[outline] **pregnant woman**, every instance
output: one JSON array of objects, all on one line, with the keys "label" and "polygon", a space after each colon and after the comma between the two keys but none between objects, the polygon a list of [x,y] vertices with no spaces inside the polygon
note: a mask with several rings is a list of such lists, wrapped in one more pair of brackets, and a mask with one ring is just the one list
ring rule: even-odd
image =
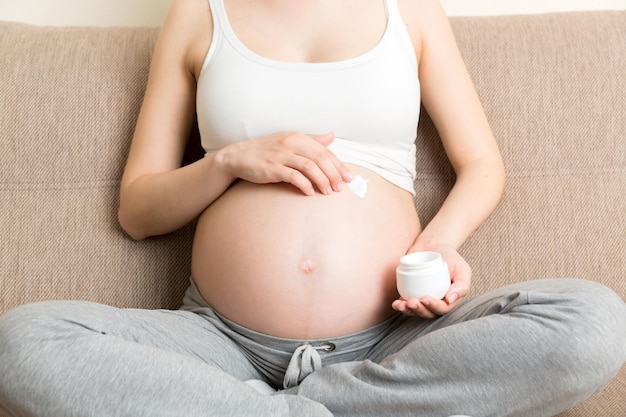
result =
[{"label": "pregnant woman", "polygon": [[[174,0],[157,43],[145,96],[121,186],[119,220],[134,239],[166,234],[198,218],[192,256],[191,283],[180,311],[129,310],[82,302],[47,302],[23,306],[0,318],[0,407],[13,416],[439,416],[549,416],[569,408],[604,386],[625,362],[626,312],[623,301],[607,288],[582,280],[544,280],[518,284],[469,299],[471,269],[456,250],[496,207],[504,188],[504,171],[498,148],[453,38],[445,13],[437,0]],[[415,135],[422,103],[436,125],[457,177],[453,189],[432,221],[422,227],[415,211]],[[452,284],[444,298],[400,299],[395,288],[395,269],[404,254],[424,250],[440,252],[450,268]],[[196,116],[206,157],[181,168],[187,137]]]}]

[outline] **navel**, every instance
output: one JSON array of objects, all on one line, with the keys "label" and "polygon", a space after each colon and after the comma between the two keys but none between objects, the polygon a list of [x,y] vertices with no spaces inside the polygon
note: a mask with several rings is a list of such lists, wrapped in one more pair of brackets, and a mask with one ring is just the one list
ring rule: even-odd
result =
[{"label": "navel", "polygon": [[312,261],[308,258],[304,257],[300,261],[298,266],[300,271],[305,275],[312,275],[315,271],[315,266]]}]

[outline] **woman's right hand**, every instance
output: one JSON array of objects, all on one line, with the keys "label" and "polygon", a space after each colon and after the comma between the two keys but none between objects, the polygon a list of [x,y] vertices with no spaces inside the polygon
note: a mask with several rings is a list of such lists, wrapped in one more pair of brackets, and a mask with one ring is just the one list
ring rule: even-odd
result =
[{"label": "woman's right hand", "polygon": [[240,178],[247,181],[260,184],[285,182],[293,185],[299,189],[306,195],[313,195],[316,187],[322,194],[329,194],[335,191],[340,191],[343,183],[352,181],[353,176],[347,166],[342,162],[327,148],[335,138],[333,132],[321,135],[309,135],[297,132],[280,132],[257,139],[235,143],[222,149],[215,154],[216,158],[221,161],[222,165],[233,178]]}]

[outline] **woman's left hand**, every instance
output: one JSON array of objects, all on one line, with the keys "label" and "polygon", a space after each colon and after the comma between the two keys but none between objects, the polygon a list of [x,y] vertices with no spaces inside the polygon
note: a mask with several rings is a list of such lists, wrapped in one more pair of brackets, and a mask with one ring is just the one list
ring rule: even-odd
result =
[{"label": "woman's left hand", "polygon": [[[446,294],[442,300],[438,300],[430,296],[426,296],[420,299],[412,298],[405,300],[401,298],[392,302],[392,307],[396,310],[406,315],[415,316],[427,319],[432,319],[438,316],[444,315],[460,304],[465,296],[469,293],[471,278],[471,269],[469,265],[461,256],[456,249],[450,246],[438,246],[440,247],[419,248],[419,250],[425,250],[439,252],[448,266],[451,279],[451,285]],[[411,248],[409,253],[418,250],[415,248]]]}]

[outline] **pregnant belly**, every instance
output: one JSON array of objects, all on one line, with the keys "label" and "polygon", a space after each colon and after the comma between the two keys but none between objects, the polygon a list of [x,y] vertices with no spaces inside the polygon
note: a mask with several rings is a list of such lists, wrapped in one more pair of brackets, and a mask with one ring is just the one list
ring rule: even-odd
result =
[{"label": "pregnant belly", "polygon": [[347,189],[330,195],[305,196],[289,184],[258,185],[242,181],[236,183],[204,212],[198,221],[192,257],[192,276],[206,301],[221,314],[242,326],[274,336],[293,338],[327,338],[362,330],[388,318],[393,312],[389,304],[397,297],[395,286],[395,269],[401,256],[405,254],[420,230],[411,195],[367,170],[352,166],[353,172],[368,179],[368,191],[363,199]]}]

